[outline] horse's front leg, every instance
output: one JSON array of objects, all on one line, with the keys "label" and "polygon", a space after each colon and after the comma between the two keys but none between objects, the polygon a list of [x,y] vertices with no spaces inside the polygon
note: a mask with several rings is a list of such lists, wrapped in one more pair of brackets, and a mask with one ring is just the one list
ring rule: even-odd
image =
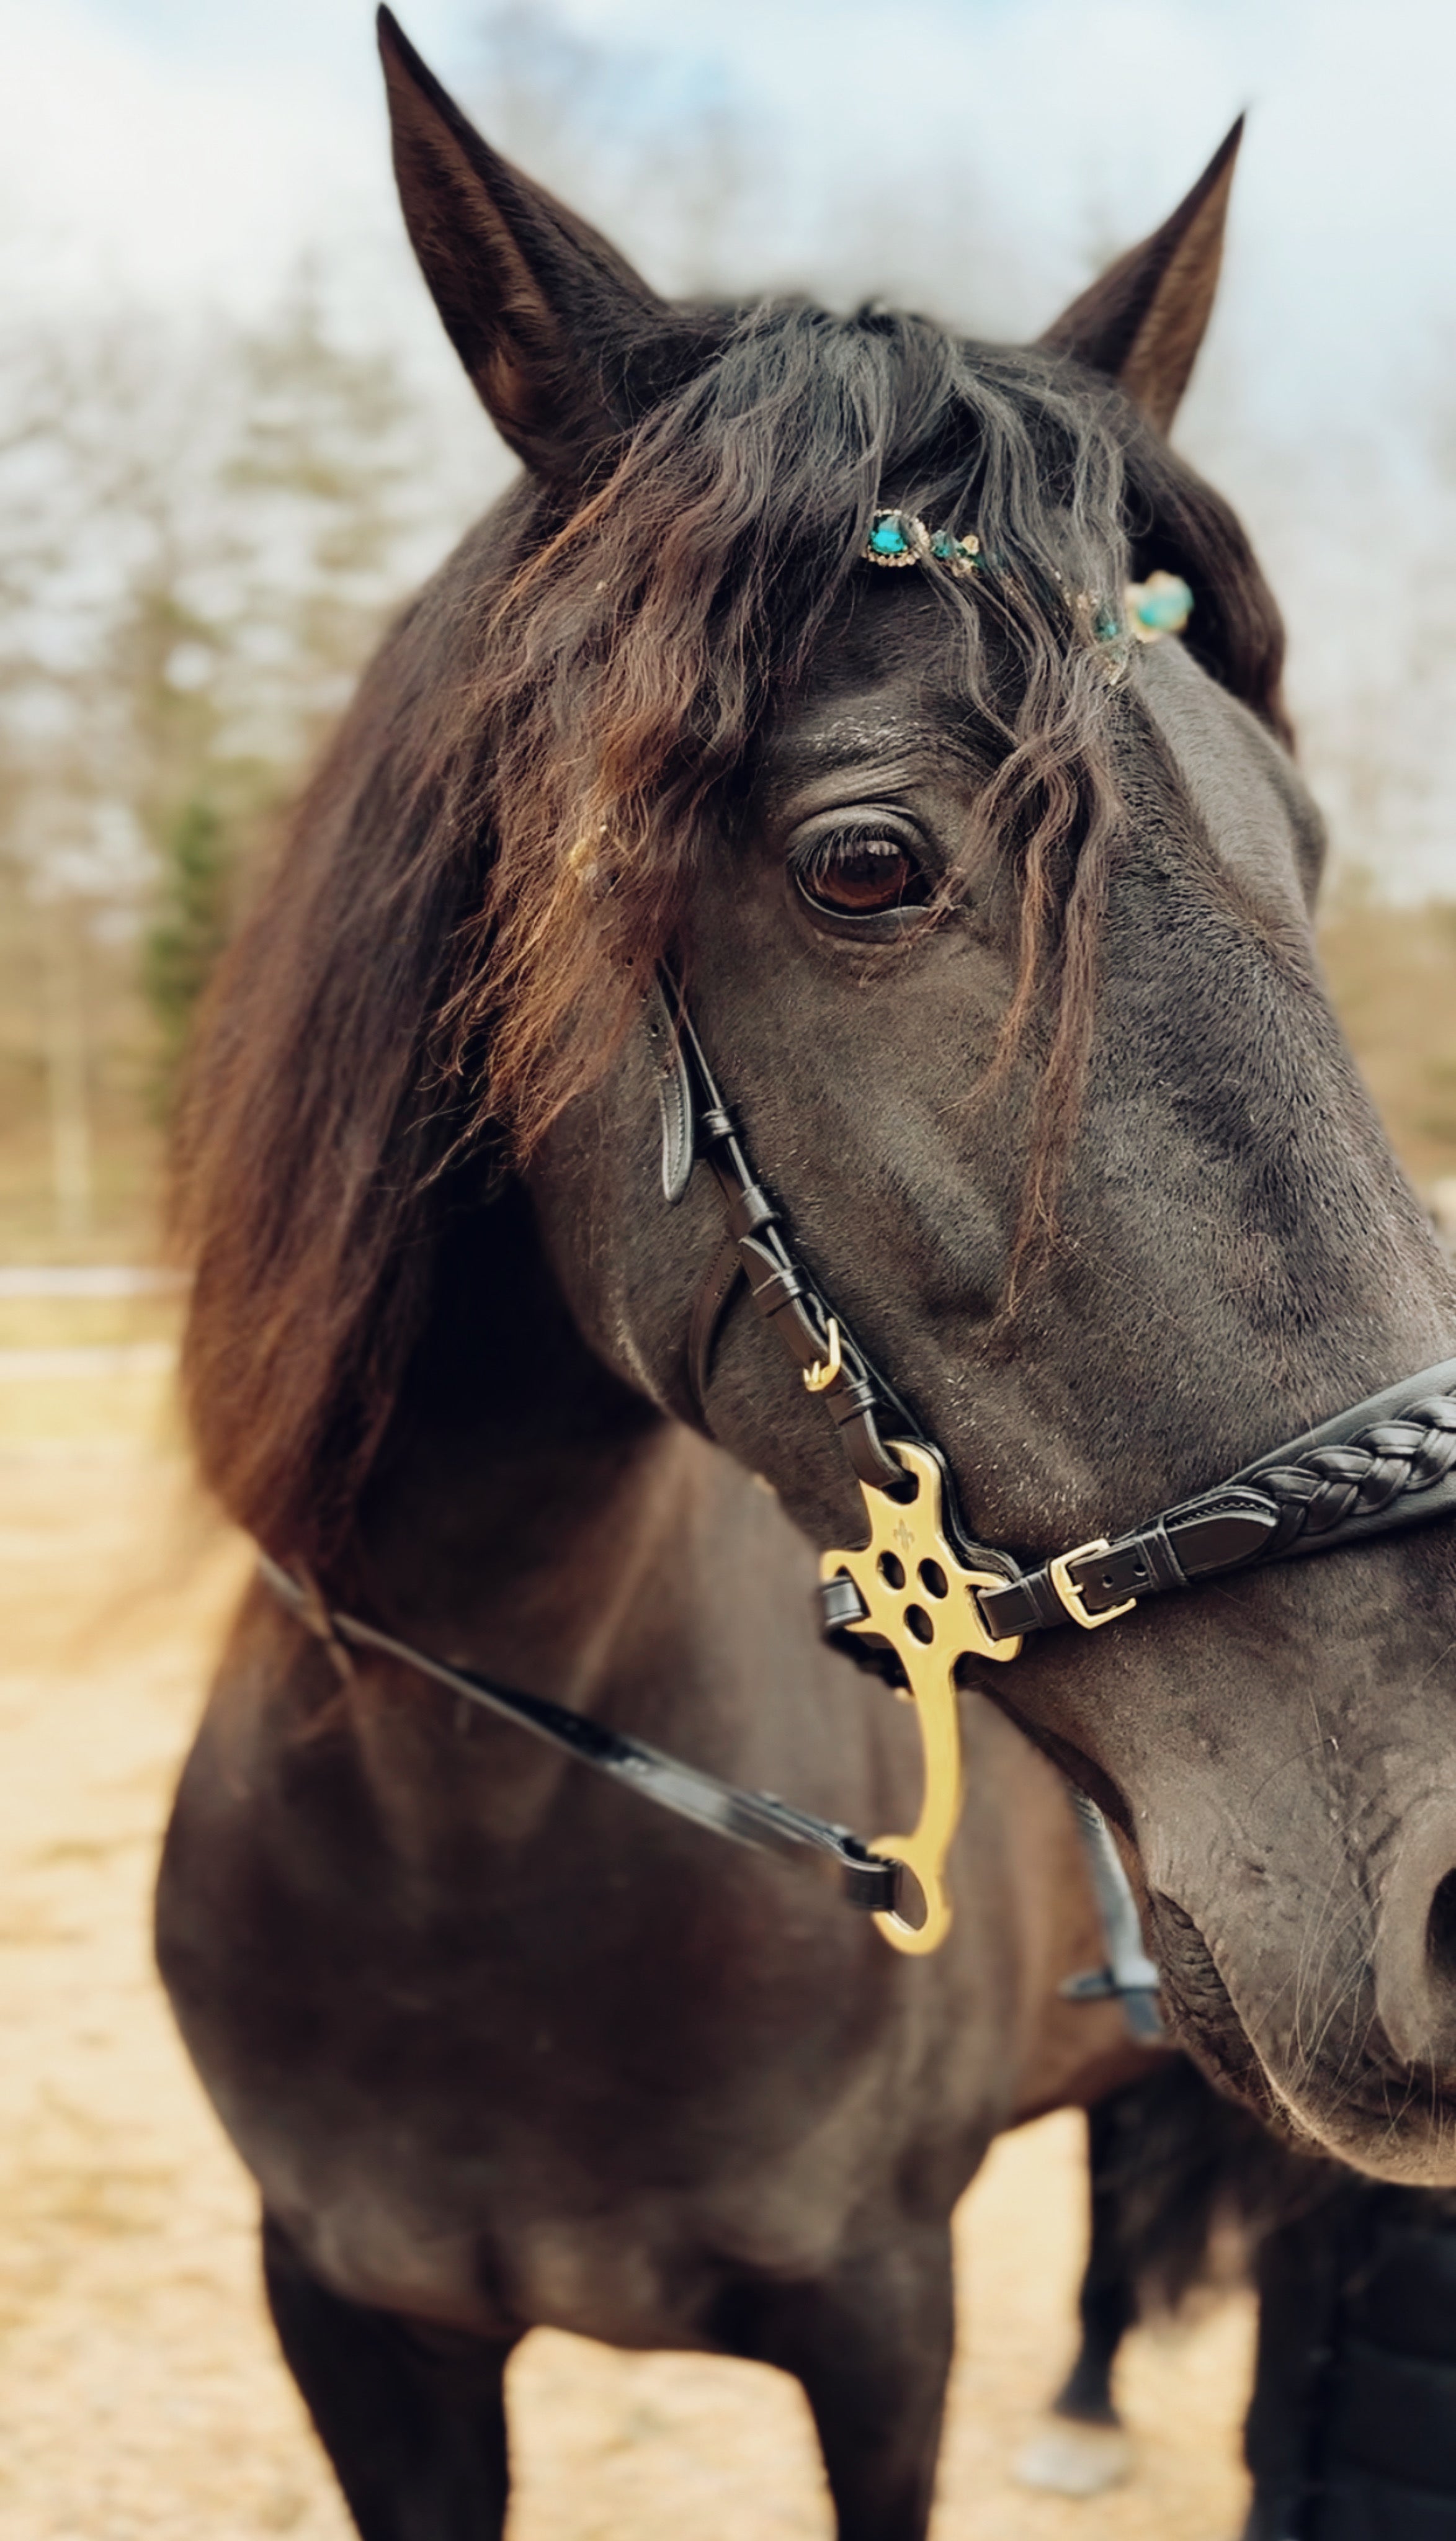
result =
[{"label": "horse's front leg", "polygon": [[288,2235],[265,2214],[262,2241],[265,2291],[280,2343],[363,2541],[500,2541],[507,2509],[508,2472],[503,2374],[513,2342],[442,2341],[390,2313],[355,2304],[325,2287],[307,2269]]},{"label": "horse's front leg", "polygon": [[954,2284],[949,2226],[902,2223],[843,2254],[832,2275],[808,2283],[737,2285],[725,2296],[716,2334],[729,2351],[772,2363],[799,2378],[813,2413],[837,2516],[837,2541],[924,2541],[932,2501],[947,2378],[954,2341]]}]

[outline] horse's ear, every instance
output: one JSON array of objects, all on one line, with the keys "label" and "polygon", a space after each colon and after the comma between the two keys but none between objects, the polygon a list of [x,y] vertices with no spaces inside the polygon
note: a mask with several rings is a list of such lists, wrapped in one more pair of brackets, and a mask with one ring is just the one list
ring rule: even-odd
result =
[{"label": "horse's ear", "polygon": [[1160,431],[1168,432],[1185,390],[1209,320],[1221,262],[1228,201],[1244,118],[1240,116],[1200,179],[1169,219],[1146,240],[1127,253],[1063,313],[1041,340],[1048,346],[1071,353],[1089,367],[1116,380]]},{"label": "horse's ear", "polygon": [[387,7],[379,8],[378,33],[389,101],[396,174],[407,233],[447,331],[500,433],[528,466],[552,478],[579,478],[601,448],[632,420],[628,383],[659,365],[641,358],[675,329],[674,314],[601,236],[487,147],[415,52]]}]

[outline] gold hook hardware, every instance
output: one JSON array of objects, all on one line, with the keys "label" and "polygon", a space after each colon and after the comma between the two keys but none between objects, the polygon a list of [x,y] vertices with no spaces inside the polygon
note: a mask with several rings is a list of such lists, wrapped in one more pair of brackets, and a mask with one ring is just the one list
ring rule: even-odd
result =
[{"label": "gold hook hardware", "polygon": [[891,1911],[876,1914],[873,1921],[894,1948],[909,1955],[926,1955],[939,1947],[950,1927],[953,1912],[944,1869],[962,1810],[962,1770],[956,1664],[964,1654],[1009,1662],[1022,1648],[1021,1636],[992,1639],[977,1601],[976,1590],[1004,1584],[999,1573],[973,1571],[963,1566],[942,1529],[942,1474],[932,1454],[910,1442],[892,1441],[892,1451],[918,1487],[913,1499],[905,1502],[861,1482],[871,1538],[863,1550],[828,1553],[821,1559],[821,1578],[848,1575],[867,1611],[851,1631],[876,1634],[889,1642],[902,1663],[920,1729],[924,1779],[919,1820],[910,1834],[879,1838],[873,1850],[897,1857],[910,1869],[925,1899],[925,1922],[917,1927]]},{"label": "gold hook hardware", "polygon": [[804,1387],[814,1395],[826,1391],[841,1371],[840,1330],[837,1319],[831,1317],[828,1324],[829,1355],[826,1361],[816,1360],[812,1366],[802,1371]]}]

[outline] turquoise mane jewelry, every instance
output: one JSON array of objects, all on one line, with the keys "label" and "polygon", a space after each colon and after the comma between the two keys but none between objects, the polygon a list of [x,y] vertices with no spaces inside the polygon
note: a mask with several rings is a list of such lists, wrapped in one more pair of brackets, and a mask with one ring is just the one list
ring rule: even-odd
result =
[{"label": "turquoise mane jewelry", "polygon": [[861,553],[862,559],[881,566],[899,568],[931,560],[938,562],[957,578],[968,578],[976,571],[981,542],[973,533],[962,539],[946,531],[931,532],[918,516],[899,509],[876,510]]},{"label": "turquoise mane jewelry", "polygon": [[[969,579],[979,571],[982,553],[979,538],[972,532],[961,538],[947,531],[931,531],[918,516],[906,510],[881,508],[875,511],[861,553],[862,559],[878,566],[897,569],[936,561],[958,579]],[[1126,633],[1141,643],[1152,643],[1166,634],[1182,633],[1195,607],[1193,592],[1181,577],[1158,569],[1143,582],[1125,586],[1123,617],[1106,602],[1092,616],[1092,630],[1100,643],[1121,643]],[[1091,617],[1091,604],[1084,599],[1081,605]]]},{"label": "turquoise mane jewelry", "polygon": [[1092,616],[1092,631],[1105,651],[1109,684],[1121,685],[1132,657],[1128,638],[1144,645],[1160,641],[1163,636],[1180,634],[1187,625],[1194,607],[1194,595],[1183,578],[1159,569],[1150,574],[1145,582],[1125,585],[1123,620],[1114,607],[1105,602]]},{"label": "turquoise mane jewelry", "polygon": [[1194,596],[1186,580],[1160,569],[1150,574],[1145,582],[1128,584],[1124,588],[1122,617],[1113,603],[1105,602],[1094,609],[1089,597],[1081,598],[1080,609],[1103,652],[1109,686],[1120,687],[1128,674],[1135,644],[1152,644],[1171,634],[1180,634],[1187,625],[1194,607]]},{"label": "turquoise mane jewelry", "polygon": [[1194,596],[1188,584],[1180,577],[1164,571],[1155,571],[1143,583],[1127,585],[1125,595],[1129,631],[1138,642],[1153,642],[1165,634],[1182,633],[1194,608]]}]

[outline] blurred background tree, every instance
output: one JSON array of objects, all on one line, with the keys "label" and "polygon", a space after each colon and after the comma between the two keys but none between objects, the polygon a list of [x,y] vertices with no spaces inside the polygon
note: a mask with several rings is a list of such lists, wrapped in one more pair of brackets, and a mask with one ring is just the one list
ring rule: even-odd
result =
[{"label": "blurred background tree", "polygon": [[[196,998],[273,845],[303,771],[390,611],[510,472],[482,418],[419,385],[391,305],[347,307],[327,261],[252,321],[123,301],[19,314],[0,334],[0,1260],[133,1257],[151,1245],[162,1136]],[[845,305],[871,286],[995,332],[1025,294],[1011,213],[981,199],[959,124],[927,123],[916,199],[862,158],[836,176],[775,102],[702,60],[591,30],[539,0],[509,0],[479,21],[467,99],[496,142],[609,231],[665,291],[733,294],[747,277],[777,288],[805,284]],[[1369,553],[1398,551],[1358,440],[1321,452],[1318,481],[1250,427],[1239,375],[1214,344],[1190,414],[1189,445],[1249,511],[1278,586],[1306,592],[1296,690],[1311,769],[1347,842],[1377,841],[1406,818],[1442,763],[1456,631],[1448,572],[1426,572],[1416,608],[1392,607],[1390,575],[1372,594],[1384,614],[1373,641],[1350,623],[1347,584],[1315,608],[1311,553],[1347,563],[1321,527],[1340,488]],[[1419,932],[1348,866],[1328,922],[1332,971],[1412,1168],[1425,1183],[1456,1174],[1456,923],[1435,919]],[[1422,516],[1433,562],[1456,554],[1456,423],[1445,362],[1427,384],[1429,495]],[[1088,271],[1122,243],[1113,211],[1093,203],[1085,221]]]},{"label": "blurred background tree", "polygon": [[0,788],[5,1037],[0,1053],[0,1250],[127,1248],[142,1240],[156,1186],[158,1125],[167,1111],[192,1008],[311,752],[341,703],[385,614],[417,567],[430,462],[428,425],[383,352],[343,345],[330,332],[309,276],[262,325],[179,327],[135,310],[89,330],[35,321],[0,347],[6,413],[0,440]]}]

